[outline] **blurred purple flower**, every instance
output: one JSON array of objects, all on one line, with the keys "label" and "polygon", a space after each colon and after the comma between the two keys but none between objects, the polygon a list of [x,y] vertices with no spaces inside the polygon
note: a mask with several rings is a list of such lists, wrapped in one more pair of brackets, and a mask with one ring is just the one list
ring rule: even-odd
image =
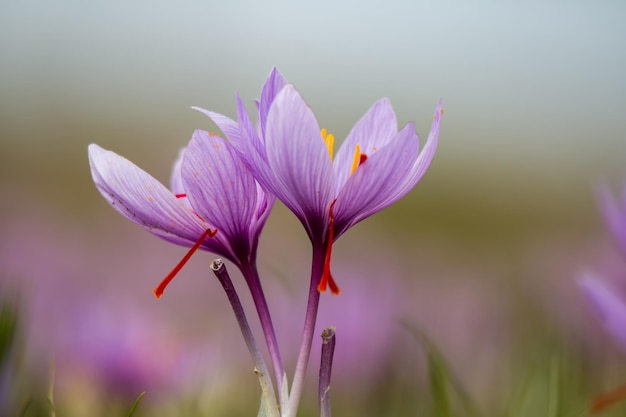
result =
[{"label": "blurred purple flower", "polygon": [[[489,273],[481,266],[464,264],[463,272],[455,265],[440,266],[426,261],[430,257],[440,259],[442,249],[411,246],[414,262],[420,266],[420,279],[414,278],[406,260],[394,246],[393,242],[380,242],[379,248],[366,247],[365,235],[349,245],[348,253],[343,249],[341,259],[336,260],[335,270],[342,275],[353,279],[346,280],[346,297],[322,297],[314,338],[311,357],[318,358],[320,353],[320,333],[325,326],[335,326],[337,341],[333,363],[333,387],[347,394],[351,391],[379,390],[388,377],[406,377],[407,363],[417,367],[424,366],[423,359],[419,343],[402,325],[403,320],[423,330],[441,349],[454,372],[475,394],[486,395],[487,389],[502,370],[503,356],[507,349],[509,326],[505,308],[500,295],[479,279]],[[302,303],[303,299],[285,289],[291,287],[291,281],[287,287],[274,288],[277,326],[285,334],[293,334],[299,330],[299,325],[291,313]],[[282,273],[296,277],[303,266],[296,258],[287,263],[281,262]],[[298,345],[291,339],[285,338],[281,345],[286,358],[293,358],[298,352]],[[315,383],[316,374],[309,372],[306,383]],[[363,262],[363,254],[368,252],[370,261]]]},{"label": "blurred purple flower", "polygon": [[[67,412],[72,415],[90,415],[83,407],[93,407],[94,413],[110,406],[113,398],[122,399],[125,408],[144,390],[148,391],[149,401],[162,403],[171,401],[176,393],[194,391],[210,382],[220,386],[233,378],[232,368],[242,362],[238,357],[240,336],[232,324],[232,318],[218,314],[224,307],[221,292],[206,290],[207,281],[195,282],[192,292],[176,294],[164,303],[155,303],[147,294],[138,296],[135,290],[142,287],[141,277],[146,270],[157,274],[164,262],[153,255],[163,246],[141,234],[130,233],[127,227],[110,223],[109,216],[101,217],[106,222],[99,224],[93,216],[81,223],[67,214],[50,209],[44,217],[20,206],[26,202],[29,207],[40,207],[46,202],[35,196],[26,196],[7,205],[3,220],[7,220],[0,242],[0,284],[19,289],[23,299],[20,314],[24,338],[23,351],[24,371],[33,375],[33,382],[48,384],[50,360],[55,359],[55,394],[58,403],[67,408],[79,407],[83,412]],[[199,340],[191,335],[208,328],[212,336]],[[123,262],[109,261],[131,251],[134,256]],[[202,307],[209,318],[198,316],[198,310],[190,306]],[[180,308],[181,300],[187,308]],[[192,270],[200,265],[191,265]]]},{"label": "blurred purple flower", "polygon": [[600,207],[607,228],[622,254],[626,257],[626,187],[622,193],[621,197],[618,201],[608,186],[604,185],[599,188],[597,193]]},{"label": "blurred purple flower", "polygon": [[230,260],[241,269],[249,268],[255,263],[259,235],[275,200],[263,191],[237,155],[231,144],[219,136],[197,129],[186,149],[181,152],[172,174],[172,192],[151,176],[126,159],[95,144],[89,145],[89,157],[93,179],[98,189],[107,201],[120,213],[162,239],[183,246],[191,247],[190,252],[154,292],[159,298],[165,287],[196,249],[202,249],[219,255]]},{"label": "blurred purple flower", "polygon": [[626,350],[626,292],[611,285],[594,275],[587,273],[578,282],[583,294],[599,318],[606,331]]},{"label": "blurred purple flower", "polygon": [[425,173],[433,157],[438,142],[440,119],[443,112],[440,102],[436,109],[430,135],[422,151],[412,122],[398,132],[395,114],[387,98],[376,102],[351,131],[333,159],[334,136],[320,128],[312,111],[293,86],[289,85],[277,69],[273,69],[264,86],[258,106],[259,114],[259,127],[254,127],[240,98],[237,96],[237,123],[221,115],[198,108],[217,124],[250,167],[254,175],[262,186],[274,193],[302,222],[316,251],[326,255],[319,257],[324,264],[323,274],[317,277],[320,292],[329,286],[334,293],[340,292],[330,273],[330,257],[333,242],[353,225],[392,204],[409,192]]},{"label": "blurred purple flower", "polygon": [[185,352],[185,348],[173,338],[159,333],[162,328],[151,325],[151,321],[136,310],[111,309],[111,301],[93,302],[93,296],[89,305],[76,306],[73,316],[66,318],[72,322],[60,329],[56,356],[57,366],[62,377],[70,382],[74,379],[85,379],[107,391],[118,396],[134,398],[142,391],[163,393],[184,385],[184,375],[189,374],[190,369],[184,369],[183,360],[189,352]]},{"label": "blurred purple flower", "polygon": [[[610,284],[605,280],[592,273],[586,272],[577,281],[584,296],[600,320],[605,330],[626,350],[626,290]],[[598,201],[607,228],[622,255],[626,256],[626,190],[623,194],[620,202],[617,201],[608,186],[604,185],[598,189]]]}]

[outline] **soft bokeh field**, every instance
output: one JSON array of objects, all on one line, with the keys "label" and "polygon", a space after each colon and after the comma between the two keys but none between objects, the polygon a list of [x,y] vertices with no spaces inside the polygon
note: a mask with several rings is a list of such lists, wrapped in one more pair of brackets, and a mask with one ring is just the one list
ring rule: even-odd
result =
[{"label": "soft bokeh field", "polygon": [[[322,296],[318,327],[338,326],[332,397],[334,415],[473,415],[552,416],[582,415],[592,397],[626,383],[626,356],[605,333],[577,290],[576,279],[585,269],[623,280],[626,268],[603,225],[593,190],[604,181],[619,189],[626,183],[626,64],[623,2],[341,2],[90,2],[5,1],[0,20],[0,298],[17,316],[17,330],[8,361],[0,364],[0,415],[51,415],[47,400],[52,385],[57,416],[126,415],[138,393],[148,391],[135,416],[253,416],[258,406],[258,385],[246,350],[223,292],[208,268],[211,254],[196,254],[159,301],[150,291],[185,253],[129,223],[110,208],[91,183],[86,146],[92,142],[125,156],[167,184],[174,159],[196,128],[217,129],[206,117],[190,109],[193,104],[235,117],[235,91],[251,106],[271,68],[276,65],[312,106],[320,123],[341,139],[376,99],[389,97],[402,125],[412,120],[425,141],[437,101],[442,97],[445,109],[439,149],[426,176],[405,199],[354,228],[337,242],[332,264],[343,294]],[[310,245],[301,226],[282,205],[277,204],[261,238],[259,263],[289,375],[294,370],[308,286]],[[471,397],[470,406],[456,387],[449,387],[451,414],[437,402],[436,379],[429,382],[428,353],[445,359],[448,371]],[[301,416],[315,416],[319,346],[314,346]],[[440,354],[425,349],[414,330],[428,335]],[[232,271],[246,305],[252,308],[243,281]],[[626,405],[617,404],[604,415],[625,415]]]}]

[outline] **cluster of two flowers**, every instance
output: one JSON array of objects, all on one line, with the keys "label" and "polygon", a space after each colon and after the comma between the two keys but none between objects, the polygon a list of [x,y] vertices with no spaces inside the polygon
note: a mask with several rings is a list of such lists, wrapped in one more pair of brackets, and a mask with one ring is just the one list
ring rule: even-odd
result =
[{"label": "cluster of two flowers", "polygon": [[[320,294],[328,288],[335,294],[340,291],[330,272],[332,244],[353,225],[392,204],[408,193],[427,171],[437,146],[442,107],[437,107],[429,137],[422,150],[412,122],[398,132],[395,114],[386,98],[375,103],[350,132],[344,143],[334,156],[334,136],[320,128],[313,113],[296,90],[275,68],[265,82],[257,104],[258,125],[252,124],[242,100],[237,95],[237,121],[210,111],[197,109],[210,117],[227,138],[197,130],[175,164],[171,180],[171,191],[151,176],[127,160],[96,145],[89,145],[89,156],[93,179],[100,192],[121,214],[165,240],[192,248],[179,264],[154,291],[159,298],[167,284],[197,249],[202,249],[226,258],[240,269],[252,295],[268,346],[278,387],[282,415],[295,415],[310,353]],[[256,267],[256,258],[259,236],[272,208],[275,198],[279,198],[301,221],[312,243],[313,251],[310,286],[301,347],[291,390],[287,392],[287,381],[268,308]],[[258,368],[265,368],[251,335],[242,328]],[[273,398],[272,384],[267,377],[261,376],[261,384]],[[216,274],[227,288],[222,265],[213,263]]]}]

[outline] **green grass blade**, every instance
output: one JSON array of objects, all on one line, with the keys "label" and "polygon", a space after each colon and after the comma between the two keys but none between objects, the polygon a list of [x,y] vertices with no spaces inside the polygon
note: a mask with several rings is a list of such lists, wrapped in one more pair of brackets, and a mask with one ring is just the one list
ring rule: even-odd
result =
[{"label": "green grass blade", "polygon": [[561,397],[560,393],[561,389],[561,372],[559,360],[555,355],[550,362],[548,380],[549,388],[547,417],[559,417],[560,413],[560,403]]},{"label": "green grass blade", "polygon": [[0,370],[9,359],[9,355],[14,344],[17,328],[17,310],[11,301],[8,299],[0,299]]},{"label": "green grass blade", "polygon": [[132,417],[132,416],[137,408],[143,397],[144,397],[146,393],[145,391],[140,394],[139,395],[132,406],[128,414],[127,413],[127,417]]},{"label": "green grass blade", "polygon": [[452,392],[457,396],[464,410],[463,415],[473,416],[477,417],[481,415],[464,386],[455,378],[448,365],[447,362],[433,341],[421,330],[407,320],[401,320],[400,324],[413,335],[422,347],[427,357],[429,371],[429,381],[433,397],[433,403],[435,410],[435,415],[439,417],[450,417],[453,415],[450,401],[450,396]]},{"label": "green grass blade", "polygon": [[447,369],[438,356],[431,351],[427,351],[428,369],[429,379],[435,415],[439,417],[451,417],[448,388],[450,384]]}]

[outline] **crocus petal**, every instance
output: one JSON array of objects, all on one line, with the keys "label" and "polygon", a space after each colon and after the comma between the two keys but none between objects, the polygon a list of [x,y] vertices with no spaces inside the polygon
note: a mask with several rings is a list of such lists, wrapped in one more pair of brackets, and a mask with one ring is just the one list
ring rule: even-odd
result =
[{"label": "crocus petal", "polygon": [[361,165],[355,171],[338,194],[335,208],[336,230],[337,237],[351,226],[390,205],[398,199],[397,187],[411,169],[418,155],[419,147],[419,140],[415,132],[413,123],[409,123],[391,142],[376,152]]},{"label": "crocus petal", "polygon": [[182,205],[173,193],[151,176],[128,160],[110,151],[105,150],[97,145],[91,144],[88,149],[91,172],[96,186],[106,200],[119,212],[133,222],[145,228],[154,234],[173,243],[185,246],[193,245],[209,226]]},{"label": "crocus petal", "polygon": [[236,94],[238,124],[240,135],[240,140],[231,142],[242,158],[251,166],[256,167],[259,165],[267,166],[267,154],[264,144],[261,140],[258,133],[249,117],[245,106],[239,95],[240,94]]},{"label": "crocus petal", "polygon": [[409,192],[425,174],[431,163],[438,145],[441,117],[443,113],[441,99],[434,113],[433,121],[429,135],[425,144],[409,173],[399,185],[396,190],[396,196],[390,197],[394,201],[398,200]]},{"label": "crocus petal", "polygon": [[286,80],[276,67],[274,67],[263,86],[258,106],[259,116],[259,125],[261,134],[260,137],[262,141],[264,141],[265,133],[265,128],[267,120],[267,116],[272,103],[276,96],[282,89],[287,84]]},{"label": "crocus petal", "polygon": [[275,198],[273,194],[268,194],[258,182],[256,183],[257,191],[257,198],[255,212],[255,222],[258,224],[263,225],[267,219],[275,201]]},{"label": "crocus petal", "polygon": [[237,103],[237,108],[238,122],[241,140],[231,143],[241,159],[245,162],[249,170],[265,191],[268,190],[272,196],[268,201],[269,207],[273,206],[275,191],[277,189],[281,189],[281,185],[272,171],[267,161],[266,150],[257,132],[248,115],[244,104],[237,93],[236,99]]},{"label": "crocus petal", "polygon": [[209,117],[219,128],[224,134],[229,141],[233,142],[237,142],[241,141],[237,122],[236,122],[224,115],[214,112],[198,107],[193,106],[195,107],[191,108],[202,113]]},{"label": "crocus petal", "polygon": [[609,187],[605,185],[599,186],[597,192],[599,204],[606,226],[622,253],[626,255],[626,206],[620,207]]},{"label": "crocus petal", "polygon": [[181,169],[183,158],[185,151],[185,147],[179,151],[177,159],[173,165],[170,182],[171,184],[171,189],[174,194],[183,205],[189,210],[193,210],[186,195],[186,192],[183,185],[181,173]]},{"label": "crocus petal", "polygon": [[[324,227],[328,216],[328,209],[334,197],[334,177],[331,159],[324,141],[321,136],[319,126],[313,113],[293,86],[289,85],[282,89],[275,99],[269,112],[266,129],[266,143],[268,162],[271,169],[275,174],[280,186],[272,190],[301,220],[309,232],[319,233],[318,227]],[[312,224],[313,220],[320,224]]]},{"label": "crocus petal", "polygon": [[396,137],[398,132],[396,116],[388,99],[381,99],[372,106],[368,111],[355,125],[338,151],[336,155],[333,163],[337,180],[335,185],[339,190],[347,180],[350,175],[351,168],[353,161],[356,145],[359,145],[361,152],[365,154],[369,157],[375,152],[385,146],[391,140]]},{"label": "crocus petal", "polygon": [[184,194],[185,192],[183,185],[181,174],[181,167],[185,150],[185,147],[179,151],[179,153],[173,165],[172,171],[170,179],[171,189],[174,194]]},{"label": "crocus petal", "polygon": [[267,166],[264,146],[257,132],[249,118],[244,105],[237,93],[236,97],[238,106],[238,123],[225,116],[208,110],[197,107],[192,108],[208,116],[220,129],[238,153],[240,157],[251,169],[255,169],[259,171],[258,175],[261,180],[268,177],[269,168]]},{"label": "crocus petal", "polygon": [[256,182],[243,163],[230,143],[217,135],[212,135],[205,131],[196,130],[187,148],[182,166],[182,180],[191,205],[199,216],[210,221],[218,230],[222,238],[230,243],[234,252],[235,258],[241,258],[250,252],[250,225],[256,215],[255,211],[257,202],[257,187]]},{"label": "crocus petal", "polygon": [[610,287],[600,279],[590,274],[586,274],[583,278],[579,279],[579,285],[588,301],[599,317],[604,327],[616,340],[624,348],[626,348],[626,296],[620,296],[616,290]]}]

